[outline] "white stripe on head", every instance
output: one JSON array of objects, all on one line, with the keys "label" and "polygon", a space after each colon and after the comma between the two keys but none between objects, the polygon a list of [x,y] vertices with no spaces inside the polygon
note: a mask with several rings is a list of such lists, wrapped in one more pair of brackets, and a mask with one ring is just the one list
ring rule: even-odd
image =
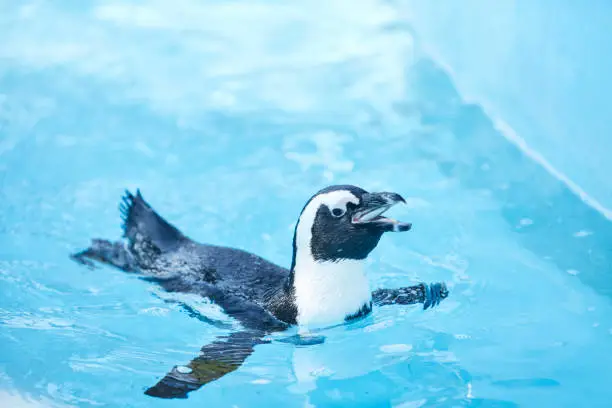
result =
[{"label": "white stripe on head", "polygon": [[322,204],[327,206],[330,211],[337,208],[346,211],[348,203],[360,205],[360,199],[348,190],[337,190],[315,196],[307,205],[300,216],[296,230],[296,244],[294,285],[298,312],[298,323],[302,330],[324,325],[341,323],[345,317],[356,312],[365,304],[370,302],[371,294],[368,280],[364,270],[364,261],[358,260],[344,260],[337,262],[321,262],[315,261],[311,248],[312,232],[317,213]]},{"label": "white stripe on head", "polygon": [[360,199],[348,190],[337,190],[315,196],[306,206],[299,218],[296,233],[296,262],[302,256],[313,258],[311,248],[312,230],[316,217],[318,211],[321,205],[327,206],[330,211],[337,208],[346,211],[348,202],[356,205],[360,205]]}]

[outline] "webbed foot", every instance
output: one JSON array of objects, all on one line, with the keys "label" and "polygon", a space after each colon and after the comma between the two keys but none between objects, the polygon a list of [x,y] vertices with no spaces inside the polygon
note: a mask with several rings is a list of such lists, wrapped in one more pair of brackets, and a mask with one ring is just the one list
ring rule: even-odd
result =
[{"label": "webbed foot", "polygon": [[425,284],[425,301],[423,307],[424,311],[425,310],[431,307],[432,308],[440,303],[444,299],[448,296],[448,290],[444,282],[436,282],[429,285]]}]

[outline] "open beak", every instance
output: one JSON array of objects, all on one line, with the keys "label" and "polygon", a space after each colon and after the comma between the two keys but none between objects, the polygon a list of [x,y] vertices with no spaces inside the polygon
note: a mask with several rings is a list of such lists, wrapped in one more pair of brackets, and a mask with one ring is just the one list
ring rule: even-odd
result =
[{"label": "open beak", "polygon": [[374,227],[384,232],[401,232],[410,230],[412,226],[411,223],[405,223],[383,216],[383,214],[398,203],[406,203],[403,197],[396,193],[383,192],[379,193],[367,193],[362,196],[362,201],[355,211],[352,217],[352,223],[356,225],[361,225]]}]

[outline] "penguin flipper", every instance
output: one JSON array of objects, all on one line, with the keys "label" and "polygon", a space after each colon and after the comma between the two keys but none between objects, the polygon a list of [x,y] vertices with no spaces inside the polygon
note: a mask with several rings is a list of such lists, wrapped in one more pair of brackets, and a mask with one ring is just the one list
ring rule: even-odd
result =
[{"label": "penguin flipper", "polygon": [[445,284],[439,282],[428,285],[424,283],[408,287],[403,287],[395,289],[378,289],[372,292],[372,297],[373,303],[379,306],[398,304],[405,305],[410,304],[423,303],[424,310],[435,306],[448,296],[448,290]]},{"label": "penguin flipper", "polygon": [[145,394],[154,397],[167,399],[178,398],[187,398],[188,393],[196,390],[207,384],[220,378],[238,369],[253,352],[256,345],[270,343],[263,339],[266,333],[260,330],[246,330],[232,333],[227,336],[220,337],[214,342],[202,347],[200,356],[196,357],[186,366],[176,366],[155,385],[146,390]]},{"label": "penguin flipper", "polygon": [[145,243],[145,247],[152,246],[160,252],[166,252],[174,249],[179,245],[188,240],[178,229],[163,218],[145,201],[138,189],[135,195],[128,191],[125,192],[119,207],[121,212],[123,223],[123,236],[129,240],[131,250],[136,250],[140,243]]}]

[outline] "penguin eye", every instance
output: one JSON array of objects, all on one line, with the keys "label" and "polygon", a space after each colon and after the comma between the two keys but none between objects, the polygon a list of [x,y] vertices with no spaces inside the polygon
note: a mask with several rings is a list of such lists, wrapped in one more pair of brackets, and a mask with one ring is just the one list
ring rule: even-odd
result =
[{"label": "penguin eye", "polygon": [[334,208],[331,212],[334,217],[338,218],[343,216],[346,212],[346,211],[340,208]]}]

